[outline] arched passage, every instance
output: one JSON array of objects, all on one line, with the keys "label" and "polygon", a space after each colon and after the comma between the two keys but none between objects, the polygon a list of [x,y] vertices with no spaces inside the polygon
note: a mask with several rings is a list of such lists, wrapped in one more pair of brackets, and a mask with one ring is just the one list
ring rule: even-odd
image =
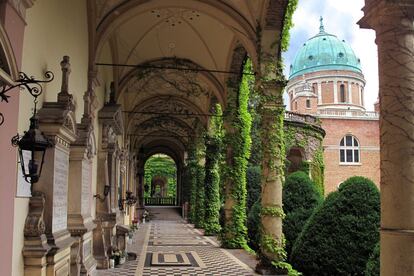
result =
[{"label": "arched passage", "polygon": [[174,160],[168,155],[158,153],[151,156],[146,160],[144,167],[144,206],[177,206],[177,201],[178,184],[177,179],[177,166]]}]

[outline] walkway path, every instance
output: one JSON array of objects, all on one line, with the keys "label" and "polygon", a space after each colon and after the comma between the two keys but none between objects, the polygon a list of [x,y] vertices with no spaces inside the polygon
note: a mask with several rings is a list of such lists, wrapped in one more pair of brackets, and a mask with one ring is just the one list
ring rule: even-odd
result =
[{"label": "walkway path", "polygon": [[107,276],[111,275],[124,276],[191,276],[224,275],[228,276],[257,275],[248,266],[240,261],[228,251],[219,247],[217,243],[211,238],[203,236],[201,232],[185,222],[174,209],[160,208],[150,208],[150,212],[154,216],[150,222],[143,225],[136,233],[133,243],[129,245],[128,251],[137,253],[138,257],[136,261],[129,261],[121,267],[104,271],[98,271],[97,276]]}]

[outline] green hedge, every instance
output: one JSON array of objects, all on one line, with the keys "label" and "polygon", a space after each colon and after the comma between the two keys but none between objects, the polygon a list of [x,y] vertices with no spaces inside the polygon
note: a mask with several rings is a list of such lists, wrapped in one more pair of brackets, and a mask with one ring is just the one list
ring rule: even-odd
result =
[{"label": "green hedge", "polygon": [[289,175],[286,179],[283,189],[283,206],[286,216],[283,222],[283,230],[286,240],[286,245],[285,249],[288,256],[290,256],[293,245],[295,241],[301,232],[306,222],[312,214],[317,206],[321,203],[323,199],[315,184],[310,179],[308,175],[303,171],[299,171]]},{"label": "green hedge", "polygon": [[315,212],[307,222],[302,232],[295,242],[291,255],[291,262],[295,268],[307,275],[363,275],[365,270],[367,261],[375,245],[379,240],[380,210],[380,197],[378,189],[371,180],[361,177],[351,177],[342,184],[337,191],[329,194],[325,201]]},{"label": "green hedge", "polygon": [[366,265],[365,276],[380,276],[380,243],[377,243]]},{"label": "green hedge", "polygon": [[261,170],[260,166],[249,166],[247,169],[247,175],[246,173],[247,181],[247,200],[246,204],[247,206],[247,210],[249,211],[255,203],[256,201],[260,200],[261,190]]}]

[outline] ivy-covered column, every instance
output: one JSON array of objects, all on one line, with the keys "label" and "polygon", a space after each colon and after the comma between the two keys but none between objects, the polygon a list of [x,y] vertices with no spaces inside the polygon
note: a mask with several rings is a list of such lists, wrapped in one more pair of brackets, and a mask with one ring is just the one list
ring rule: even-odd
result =
[{"label": "ivy-covered column", "polygon": [[220,104],[216,104],[215,109],[215,116],[211,119],[208,133],[205,138],[206,153],[205,174],[205,219],[204,223],[205,235],[213,235],[217,234],[222,230],[219,222],[220,200],[220,163],[222,156],[221,152],[222,146],[223,131],[222,127],[222,112]]},{"label": "ivy-covered column", "polygon": [[248,111],[249,87],[248,80],[244,74],[240,85],[229,80],[228,91],[227,106],[224,125],[226,130],[225,140],[227,148],[226,156],[225,187],[225,207],[224,205],[225,216],[224,227],[221,236],[221,242],[223,247],[230,248],[247,248],[247,231],[246,222],[247,218],[246,211],[246,198],[247,194],[246,185],[246,173],[250,152],[251,140],[250,136],[251,122],[251,117]]},{"label": "ivy-covered column", "polygon": [[260,252],[261,262],[256,269],[263,274],[275,273],[278,274],[277,267],[279,267],[281,262],[285,260],[286,256],[284,249],[284,239],[282,231],[282,221],[284,214],[282,207],[282,187],[284,179],[284,164],[285,154],[283,125],[284,117],[283,92],[284,81],[268,80],[261,82],[260,90],[262,100],[260,110],[262,119],[261,136],[263,151],[262,169],[261,216],[262,232],[260,246]]},{"label": "ivy-covered column", "polygon": [[191,190],[190,197],[190,211],[189,218],[191,222],[195,224],[195,227],[199,228],[203,228],[204,224],[204,218],[205,214],[204,209],[204,199],[205,195],[204,182],[204,146],[201,142],[201,139],[196,138],[193,144],[190,146],[188,160],[188,165]]}]

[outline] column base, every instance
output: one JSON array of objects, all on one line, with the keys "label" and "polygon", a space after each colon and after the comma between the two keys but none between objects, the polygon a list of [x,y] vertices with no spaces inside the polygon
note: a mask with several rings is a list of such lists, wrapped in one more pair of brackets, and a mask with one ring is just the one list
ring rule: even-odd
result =
[{"label": "column base", "polygon": [[381,250],[380,252],[381,256],[380,260],[381,266],[381,275],[387,276],[400,275],[414,275],[414,230],[395,230],[381,229]]}]

